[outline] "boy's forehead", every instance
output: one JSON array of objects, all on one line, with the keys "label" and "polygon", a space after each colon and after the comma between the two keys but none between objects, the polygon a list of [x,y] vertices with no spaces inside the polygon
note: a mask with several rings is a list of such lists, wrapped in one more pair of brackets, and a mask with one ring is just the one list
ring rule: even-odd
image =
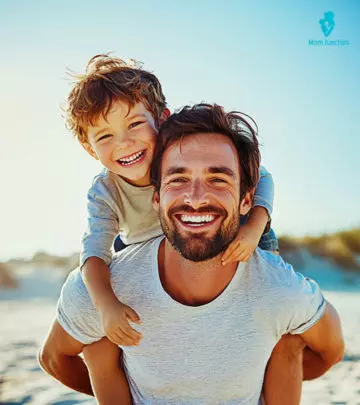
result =
[{"label": "boy's forehead", "polygon": [[138,102],[132,105],[131,103],[126,100],[115,100],[106,108],[100,113],[89,123],[88,127],[91,127],[95,129],[107,126],[113,121],[118,122],[122,120],[127,120],[137,116],[151,117],[151,113],[150,113],[142,102]]}]

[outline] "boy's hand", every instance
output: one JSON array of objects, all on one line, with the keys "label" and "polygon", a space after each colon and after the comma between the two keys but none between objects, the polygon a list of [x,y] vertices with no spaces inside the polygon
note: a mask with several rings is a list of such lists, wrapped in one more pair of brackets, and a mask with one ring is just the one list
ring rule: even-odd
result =
[{"label": "boy's hand", "polygon": [[229,263],[237,261],[242,262],[248,261],[256,248],[259,242],[262,235],[262,231],[261,234],[258,229],[247,224],[243,224],[240,228],[239,232],[237,236],[234,240],[229,246],[222,257],[222,264],[225,265]]},{"label": "boy's hand", "polygon": [[132,308],[116,300],[114,300],[99,308],[101,320],[107,338],[112,342],[118,345],[127,346],[138,345],[142,337],[141,333],[132,328],[129,321],[139,324],[141,323],[139,316]]}]

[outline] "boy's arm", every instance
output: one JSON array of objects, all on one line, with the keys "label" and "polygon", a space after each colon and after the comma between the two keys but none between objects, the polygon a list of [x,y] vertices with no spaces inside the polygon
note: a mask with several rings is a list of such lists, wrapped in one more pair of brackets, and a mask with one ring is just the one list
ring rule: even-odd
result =
[{"label": "boy's arm", "polygon": [[84,347],[83,352],[85,360],[88,366],[92,385],[95,395],[99,405],[111,405],[116,404],[131,405],[131,396],[129,386],[124,372],[120,365],[121,350],[118,346],[110,342],[108,339],[104,338],[98,342]]},{"label": "boy's arm", "polygon": [[80,263],[83,279],[93,303],[99,313],[106,336],[115,343],[123,345],[130,345],[137,344],[141,335],[130,326],[128,320],[139,323],[139,317],[132,309],[118,301],[112,289],[110,281],[110,272],[108,266],[112,258],[112,247],[114,239],[119,231],[119,223],[122,219],[122,214],[119,208],[120,203],[108,173],[104,172],[96,177],[88,193],[88,227],[83,237],[80,259]]},{"label": "boy's arm", "polygon": [[260,177],[255,191],[254,198],[253,207],[261,207],[265,208],[270,218],[273,210],[274,192],[274,184],[272,176],[266,169],[265,167],[261,166],[260,169]]},{"label": "boy's arm", "polygon": [[83,279],[92,301],[99,313],[105,333],[112,342],[123,345],[134,345],[138,344],[142,335],[131,327],[128,320],[139,324],[140,319],[136,312],[128,306],[119,301],[113,292],[110,280],[110,271],[106,263],[101,259],[97,257],[89,257],[86,261],[82,268],[82,275]]},{"label": "boy's arm", "polygon": [[304,351],[303,366],[304,380],[310,380],[318,377],[324,374],[327,370],[338,362],[342,360],[344,353],[344,342],[340,320],[336,311],[332,305],[327,302],[325,312],[319,321],[309,329],[301,334],[300,335],[307,346]]},{"label": "boy's arm", "polygon": [[271,174],[262,166],[260,169],[260,178],[254,194],[254,198],[253,207],[249,213],[245,224],[241,226],[238,234],[236,238],[229,246],[222,258],[223,266],[234,261],[239,261],[241,262],[248,261],[259,243],[260,239],[270,222],[270,216],[272,212],[274,193],[274,186]]}]

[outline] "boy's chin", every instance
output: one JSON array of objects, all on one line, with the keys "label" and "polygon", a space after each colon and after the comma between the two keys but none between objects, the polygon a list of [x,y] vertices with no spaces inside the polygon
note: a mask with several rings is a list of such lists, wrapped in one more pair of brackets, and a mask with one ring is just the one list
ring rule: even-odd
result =
[{"label": "boy's chin", "polygon": [[148,173],[147,171],[147,173],[136,175],[129,177],[131,176],[127,176],[122,173],[118,173],[118,175],[124,179],[127,183],[137,186],[143,186],[150,185],[150,177]]}]

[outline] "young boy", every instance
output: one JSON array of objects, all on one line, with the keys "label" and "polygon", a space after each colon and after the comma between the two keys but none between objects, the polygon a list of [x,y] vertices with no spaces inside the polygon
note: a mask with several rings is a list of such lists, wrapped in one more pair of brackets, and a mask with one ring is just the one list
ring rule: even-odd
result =
[{"label": "young boy", "polygon": [[[86,73],[74,86],[68,98],[67,121],[68,125],[86,151],[93,157],[101,162],[105,169],[94,180],[88,194],[88,228],[83,237],[80,264],[84,280],[94,304],[99,312],[105,333],[109,340],[118,345],[139,345],[142,335],[132,327],[129,322],[140,323],[140,318],[134,310],[119,301],[112,291],[108,266],[112,258],[112,247],[115,237],[119,234],[124,245],[146,241],[162,234],[159,219],[152,207],[153,188],[150,183],[150,166],[154,151],[156,136],[159,126],[170,115],[158,78],[136,66],[127,64],[122,60],[104,55],[98,55],[91,59],[87,67]],[[223,257],[223,264],[233,261],[247,261],[257,246],[268,250],[277,251],[278,247],[275,235],[270,229],[270,218],[273,201],[273,182],[270,174],[262,167],[261,176],[254,197],[254,206],[236,238],[228,248]],[[286,356],[280,349],[278,359],[272,357],[271,366],[272,374],[287,367],[291,356]],[[265,395],[275,399],[281,383],[276,386],[274,377],[270,379],[272,385],[264,389]],[[298,393],[301,386],[301,372],[294,382],[294,392]],[[282,402],[287,404],[298,403],[298,399],[293,395]],[[301,361],[296,356],[297,366],[301,370]]]}]

